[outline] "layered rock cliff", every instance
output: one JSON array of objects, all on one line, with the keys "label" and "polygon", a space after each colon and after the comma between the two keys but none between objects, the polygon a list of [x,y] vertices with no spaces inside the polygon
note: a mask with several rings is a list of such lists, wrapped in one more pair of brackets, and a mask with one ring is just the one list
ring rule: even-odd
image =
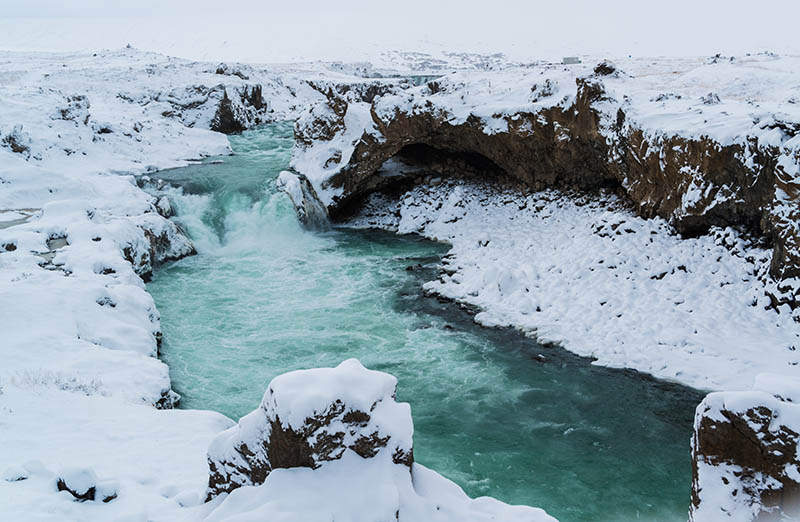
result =
[{"label": "layered rock cliff", "polygon": [[[790,98],[779,99],[770,106],[765,102],[720,97],[712,92],[700,97],[695,86],[669,84],[669,79],[635,78],[605,61],[592,69],[551,66],[494,74],[450,75],[418,88],[386,94],[369,102],[333,92],[327,93],[327,101],[312,108],[296,125],[297,146],[292,166],[313,182],[333,217],[347,213],[364,195],[399,181],[381,171],[381,167],[394,156],[450,178],[471,169],[493,177],[504,176],[535,190],[547,187],[590,189],[615,186],[628,197],[643,217],[661,216],[687,237],[702,234],[714,226],[734,226],[764,239],[773,247],[771,276],[790,283],[787,292],[774,296],[773,306],[797,303],[799,286],[790,282],[800,275],[800,237],[798,201],[800,182],[800,111]],[[735,70],[749,82],[756,73],[754,68]],[[715,64],[707,64],[708,73],[720,74]]]}]

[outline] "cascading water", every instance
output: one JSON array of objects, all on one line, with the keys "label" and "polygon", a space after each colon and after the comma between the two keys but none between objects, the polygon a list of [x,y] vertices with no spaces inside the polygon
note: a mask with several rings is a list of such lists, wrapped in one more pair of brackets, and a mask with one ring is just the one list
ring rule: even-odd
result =
[{"label": "cascading water", "polygon": [[163,355],[184,408],[215,409],[235,419],[256,408],[270,378],[293,369],[335,365],[348,357],[357,357],[368,367],[392,373],[399,378],[398,398],[411,404],[415,425],[415,455],[417,460],[456,481],[472,496],[490,495],[507,502],[541,506],[562,521],[678,521],[686,519],[690,486],[689,441],[693,411],[702,394],[683,387],[650,379],[634,372],[600,368],[557,347],[544,347],[514,331],[480,328],[457,306],[421,296],[421,283],[436,276],[436,265],[448,246],[415,237],[345,229],[311,232],[299,226],[290,198],[276,190],[274,180],[287,165],[292,142],[291,126],[277,124],[230,138],[236,155],[158,174],[184,188],[171,194],[181,222],[193,238],[200,254],[160,269],[148,287],[161,311],[164,336]]}]

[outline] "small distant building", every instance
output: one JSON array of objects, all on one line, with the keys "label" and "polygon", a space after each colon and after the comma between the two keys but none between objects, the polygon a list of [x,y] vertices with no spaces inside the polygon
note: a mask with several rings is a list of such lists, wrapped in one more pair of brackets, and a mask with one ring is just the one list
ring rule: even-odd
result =
[{"label": "small distant building", "polygon": [[569,57],[563,57],[562,62],[564,64],[580,64],[581,62],[580,58],[578,57],[573,56]]}]

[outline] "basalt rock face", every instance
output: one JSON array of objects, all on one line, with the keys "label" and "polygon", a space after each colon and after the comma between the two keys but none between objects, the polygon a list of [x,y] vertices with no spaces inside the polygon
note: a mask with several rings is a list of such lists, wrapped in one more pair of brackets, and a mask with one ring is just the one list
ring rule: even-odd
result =
[{"label": "basalt rock face", "polygon": [[238,133],[260,123],[266,121],[264,112],[267,105],[262,98],[262,87],[256,84],[251,86],[245,86],[240,90],[236,90],[234,96],[229,96],[227,88],[224,92],[210,125],[211,130],[228,134]]},{"label": "basalt rock face", "polygon": [[124,259],[130,263],[136,273],[146,281],[150,280],[154,267],[159,264],[178,260],[196,254],[195,247],[177,224],[163,217],[155,211],[140,217],[137,224],[141,232],[141,236],[121,247]]},{"label": "basalt rock face", "polygon": [[351,451],[365,459],[384,455],[389,463],[410,469],[413,463],[412,438],[413,426],[408,405],[395,402],[396,379],[388,374],[365,369],[358,361],[351,359],[336,367],[292,372],[278,377],[271,382],[259,408],[241,419],[237,425],[223,433],[212,442],[208,452],[209,476],[207,500],[242,486],[262,484],[274,469],[299,467],[318,468],[326,462],[340,459],[346,451]]},{"label": "basalt rock face", "polygon": [[[599,131],[599,117],[589,106],[603,95],[596,82],[587,80],[580,83],[575,106],[581,109],[553,107],[539,112],[522,112],[507,117],[508,132],[487,134],[484,120],[469,116],[464,123],[453,124],[448,114],[436,111],[407,113],[399,110],[380,113],[374,103],[370,109],[370,116],[378,132],[363,134],[349,160],[327,183],[343,189],[343,196],[334,202],[330,210],[334,213],[351,199],[381,187],[372,178],[386,161],[410,146],[425,145],[435,150],[483,157],[500,171],[535,188],[574,185],[596,187],[615,183],[616,179],[604,158],[608,155],[608,147]],[[320,140],[332,140],[344,126],[348,105],[340,96],[328,103],[332,111],[327,120],[316,118],[308,124],[295,127],[300,144]],[[335,154],[328,158],[331,164],[339,163]],[[574,139],[563,139],[567,132]]]},{"label": "basalt rock face", "polygon": [[[792,401],[792,397],[757,391],[753,392],[724,392],[710,394],[697,408],[692,445],[693,468],[692,497],[690,520],[694,522],[732,520],[741,522],[795,520],[800,519],[800,456],[797,451],[800,440],[800,406]],[[794,383],[795,398],[800,387]]]},{"label": "basalt rock face", "polygon": [[[550,78],[532,86],[526,103],[531,110],[521,109],[518,103],[494,112],[479,105],[459,107],[459,96],[469,99],[473,84],[435,81],[419,89],[377,97],[370,104],[334,94],[298,121],[295,130],[297,142],[293,166],[318,184],[318,191],[332,194],[326,202],[331,217],[345,213],[366,194],[398,181],[396,177],[383,175],[381,169],[390,158],[407,156],[413,148],[426,147],[433,151],[423,166],[445,177],[463,169],[451,162],[430,161],[443,153],[464,158],[479,157],[491,167],[484,170],[509,177],[532,189],[619,187],[646,217],[660,216],[670,221],[679,232],[690,236],[704,233],[712,226],[735,226],[762,237],[774,246],[771,276],[781,280],[800,276],[800,231],[798,227],[800,183],[794,173],[800,163],[800,151],[762,143],[755,135],[724,146],[708,136],[664,132],[641,126],[629,115],[634,112],[626,95],[619,95],[624,73],[604,62],[591,74],[572,78],[573,88]],[[784,125],[783,141],[791,140],[798,132]],[[793,307],[800,296],[781,297]],[[608,90],[606,82],[615,82],[615,90]]]}]

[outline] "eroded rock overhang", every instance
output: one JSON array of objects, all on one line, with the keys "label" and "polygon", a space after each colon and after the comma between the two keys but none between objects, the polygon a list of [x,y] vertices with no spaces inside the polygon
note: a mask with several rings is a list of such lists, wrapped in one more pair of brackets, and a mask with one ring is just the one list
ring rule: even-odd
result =
[{"label": "eroded rock overhang", "polygon": [[[293,167],[310,180],[333,218],[346,211],[365,195],[397,180],[380,174],[384,163],[418,145],[448,154],[480,156],[508,176],[534,190],[550,187],[589,189],[616,185],[629,197],[642,217],[664,217],[686,236],[700,235],[713,226],[740,228],[763,238],[773,246],[771,274],[780,281],[800,276],[800,111],[790,102],[776,102],[779,108],[790,107],[790,113],[755,110],[745,101],[721,100],[714,92],[698,97],[689,92],[668,92],[658,82],[635,79],[606,62],[592,68],[566,68],[557,66],[493,73],[456,73],[413,89],[394,90],[370,101],[332,91],[297,122]],[[453,174],[435,163],[430,166],[444,177]]]}]

